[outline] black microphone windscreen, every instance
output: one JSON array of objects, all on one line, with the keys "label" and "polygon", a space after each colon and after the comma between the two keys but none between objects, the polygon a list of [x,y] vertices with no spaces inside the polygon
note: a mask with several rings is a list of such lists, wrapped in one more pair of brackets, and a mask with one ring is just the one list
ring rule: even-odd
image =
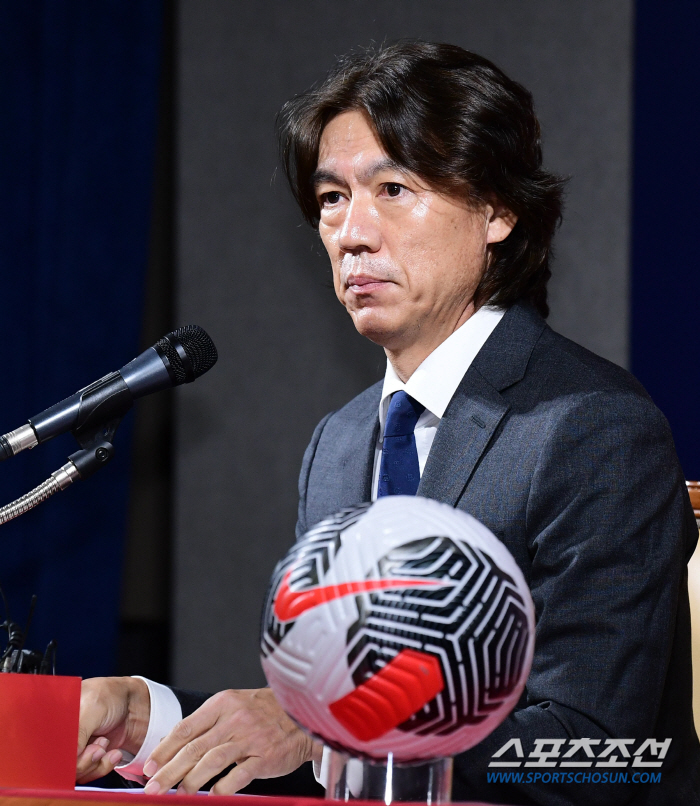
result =
[{"label": "black microphone windscreen", "polygon": [[[167,334],[154,345],[166,355],[175,378],[175,386],[196,379],[213,367],[218,358],[217,350],[212,340],[203,328],[196,325],[187,325]],[[191,375],[179,354],[173,341],[180,344],[184,350],[191,365]]]}]

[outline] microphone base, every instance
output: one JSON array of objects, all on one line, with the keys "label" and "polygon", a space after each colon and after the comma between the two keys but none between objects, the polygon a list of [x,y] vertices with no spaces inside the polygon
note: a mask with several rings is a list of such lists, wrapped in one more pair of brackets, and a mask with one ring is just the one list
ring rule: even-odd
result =
[{"label": "microphone base", "polygon": [[336,751],[330,752],[326,799],[343,801],[360,800],[376,800],[387,804],[405,802],[436,804],[451,803],[453,758],[442,758],[416,764],[395,764],[391,753],[385,763],[373,763],[344,755]]}]

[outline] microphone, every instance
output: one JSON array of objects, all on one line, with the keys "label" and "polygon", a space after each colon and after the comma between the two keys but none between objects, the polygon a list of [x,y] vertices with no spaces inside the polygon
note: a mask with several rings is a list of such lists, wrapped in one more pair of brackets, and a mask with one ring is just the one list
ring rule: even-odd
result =
[{"label": "microphone", "polygon": [[188,325],[169,333],[118,371],[111,373],[30,419],[27,424],[0,437],[0,462],[26,450],[71,430],[81,444],[81,438],[94,433],[96,429],[118,421],[132,406],[134,400],[160,390],[192,382],[213,367],[218,357],[215,344],[200,326]]}]

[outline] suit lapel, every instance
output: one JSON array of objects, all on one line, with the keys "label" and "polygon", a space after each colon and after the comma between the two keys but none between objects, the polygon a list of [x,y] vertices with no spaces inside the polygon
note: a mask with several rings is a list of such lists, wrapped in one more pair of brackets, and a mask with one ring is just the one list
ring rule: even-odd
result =
[{"label": "suit lapel", "polygon": [[456,506],[476,467],[510,406],[500,392],[523,379],[533,349],[546,324],[529,305],[519,303],[509,309],[473,362],[456,391],[440,423],[416,494]]},{"label": "suit lapel", "polygon": [[378,408],[380,394],[377,399],[366,413],[356,421],[354,433],[342,452],[343,458],[343,497],[345,501],[359,502],[371,500],[371,488],[376,446],[379,432],[379,425]]},{"label": "suit lapel", "polygon": [[379,426],[378,409],[382,386],[380,382],[364,392],[335,415],[331,416],[322,432],[311,468],[307,490],[306,507],[307,524],[312,525],[332,513],[371,499],[371,484],[374,455]]},{"label": "suit lapel", "polygon": [[419,486],[417,494],[455,506],[496,429],[509,408],[501,395],[477,372],[470,368],[451,401],[440,423]]}]

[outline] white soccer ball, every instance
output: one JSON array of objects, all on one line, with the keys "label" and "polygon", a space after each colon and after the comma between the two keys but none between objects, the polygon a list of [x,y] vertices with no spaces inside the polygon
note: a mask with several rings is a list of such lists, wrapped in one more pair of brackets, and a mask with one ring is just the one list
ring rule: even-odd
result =
[{"label": "white soccer ball", "polygon": [[384,761],[390,752],[398,763],[450,756],[469,749],[490,733],[516,705],[531,668],[534,644],[534,605],[522,574],[506,547],[484,526],[468,514],[423,497],[391,496],[338,513],[315,526],[292,548],[273,573],[263,615],[261,645],[263,671],[280,704],[300,725],[328,746],[359,757]]}]

